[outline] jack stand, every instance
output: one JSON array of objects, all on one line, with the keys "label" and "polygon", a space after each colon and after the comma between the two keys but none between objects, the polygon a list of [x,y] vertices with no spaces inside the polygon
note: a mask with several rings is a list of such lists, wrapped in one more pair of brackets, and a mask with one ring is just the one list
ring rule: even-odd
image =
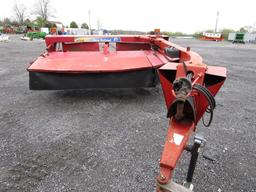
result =
[{"label": "jack stand", "polygon": [[184,186],[192,191],[193,189],[192,181],[198,157],[200,149],[200,147],[204,146],[205,142],[205,140],[202,136],[198,135],[195,135],[194,142],[194,144],[192,145],[188,145],[186,148],[187,151],[191,153],[191,158],[187,175],[186,179],[186,183],[185,181]]},{"label": "jack stand", "polygon": [[157,183],[157,188],[158,188],[157,192],[193,192],[193,183],[192,185],[193,176],[195,169],[199,153],[201,146],[202,148],[205,144],[205,140],[203,137],[199,135],[195,135],[194,139],[194,143],[195,144],[186,146],[186,150],[191,153],[191,158],[187,175],[186,180],[183,184],[183,185],[173,182],[175,181],[170,180],[168,183],[164,184]]}]

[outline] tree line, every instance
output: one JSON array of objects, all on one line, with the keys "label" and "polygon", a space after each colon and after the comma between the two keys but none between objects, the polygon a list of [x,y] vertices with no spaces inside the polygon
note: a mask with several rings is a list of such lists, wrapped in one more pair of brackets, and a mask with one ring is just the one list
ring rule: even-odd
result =
[{"label": "tree line", "polygon": [[[36,2],[32,8],[31,12],[25,5],[21,3],[15,2],[13,6],[13,13],[14,19],[6,18],[0,20],[0,29],[4,27],[14,27],[18,29],[26,27],[31,28],[37,28],[46,27],[50,28],[52,27],[56,27],[56,23],[49,21],[50,19],[55,17],[55,13],[54,9],[51,5],[50,0],[36,0]],[[238,31],[231,29],[224,29],[220,30],[224,38],[227,38],[230,32],[243,32],[256,33],[256,26],[243,26]],[[110,30],[111,34],[151,34],[153,31],[147,32],[132,30],[120,30]],[[162,34],[170,36],[181,36],[192,35],[199,38],[202,34],[202,31],[191,34],[186,34],[182,32],[177,32],[163,31]],[[68,27],[73,28],[79,28],[78,24],[73,20]],[[80,28],[89,29],[88,23],[82,23]],[[32,22],[29,18],[30,14],[37,18]],[[214,32],[214,30],[207,30],[204,32]]]},{"label": "tree line", "polygon": [[[37,0],[33,7],[31,7],[31,10],[28,8],[22,3],[15,2],[13,6],[13,12],[12,19],[10,18],[6,18],[0,19],[0,29],[7,28],[14,28],[18,31],[28,27],[29,28],[33,28],[33,29],[37,28],[46,27],[50,28],[52,27],[56,27],[56,23],[51,21],[50,20],[50,19],[55,17],[54,9],[51,4],[50,0]],[[74,21],[72,21],[69,26],[65,26],[67,27],[74,28],[79,28],[78,24]],[[89,26],[85,22],[81,24],[81,28],[88,29],[89,29]],[[31,15],[35,17],[36,19],[32,21],[30,18]]]}]

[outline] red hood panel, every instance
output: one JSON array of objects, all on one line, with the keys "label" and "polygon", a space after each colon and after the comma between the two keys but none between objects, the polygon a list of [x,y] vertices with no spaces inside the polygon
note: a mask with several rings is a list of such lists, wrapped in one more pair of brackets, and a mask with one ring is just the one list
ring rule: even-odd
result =
[{"label": "red hood panel", "polygon": [[111,52],[107,54],[100,52],[51,52],[44,57],[39,57],[28,69],[29,71],[40,72],[65,72],[69,73],[84,72],[117,72],[121,71],[134,70],[146,68],[152,68],[152,65],[147,57],[148,55],[152,55],[152,51],[118,51],[116,52]]}]

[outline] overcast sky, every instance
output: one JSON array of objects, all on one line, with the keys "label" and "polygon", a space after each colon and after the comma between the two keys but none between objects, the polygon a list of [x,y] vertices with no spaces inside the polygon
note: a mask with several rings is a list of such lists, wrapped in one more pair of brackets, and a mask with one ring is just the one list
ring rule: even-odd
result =
[{"label": "overcast sky", "polygon": [[[192,33],[199,30],[214,29],[217,11],[220,11],[219,22],[219,29],[224,28],[229,28],[238,29],[243,26],[248,25],[256,25],[256,0],[244,0],[240,1],[226,0],[153,0],[92,0],[74,0],[70,1],[60,0],[51,0],[51,5],[54,9],[54,15],[57,17],[50,19],[52,20],[61,21],[64,25],[68,25],[73,20],[80,24],[84,22],[88,22],[88,10],[91,10],[91,22],[92,28],[97,28],[97,20],[101,20],[104,29],[119,29],[134,30],[149,31],[159,27],[163,31],[180,31],[188,33]],[[13,7],[15,0],[6,0],[0,0],[0,19],[13,16]],[[37,0],[16,0],[18,2],[25,4],[29,12],[30,13]],[[29,14],[30,20],[35,18]]]}]

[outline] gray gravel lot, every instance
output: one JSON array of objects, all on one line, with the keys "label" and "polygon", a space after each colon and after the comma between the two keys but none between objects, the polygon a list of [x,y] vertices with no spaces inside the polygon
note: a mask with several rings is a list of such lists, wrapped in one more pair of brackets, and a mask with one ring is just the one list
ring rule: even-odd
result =
[{"label": "gray gravel lot", "polygon": [[[33,191],[37,192],[62,191],[79,191],[93,192],[98,191],[139,192],[153,192],[156,184],[155,179],[158,173],[158,161],[160,157],[167,129],[168,123],[163,95],[160,87],[152,89],[118,90],[53,91],[29,91],[28,86],[28,74],[25,69],[28,63],[44,51],[44,43],[41,41],[23,42],[16,36],[11,36],[11,41],[7,43],[0,43],[0,191]],[[251,192],[256,191],[256,157],[255,153],[256,139],[256,122],[255,118],[256,104],[256,45],[236,45],[226,42],[205,42],[196,40],[172,39],[175,43],[185,46],[189,46],[204,58],[205,63],[228,67],[228,78],[217,99],[217,106],[212,126],[206,129],[200,122],[197,131],[204,135],[208,142],[203,152],[217,160],[213,164],[200,156],[194,177],[195,191],[200,192],[206,191]],[[185,179],[189,156],[185,151],[175,175],[175,180],[180,181]]]}]

